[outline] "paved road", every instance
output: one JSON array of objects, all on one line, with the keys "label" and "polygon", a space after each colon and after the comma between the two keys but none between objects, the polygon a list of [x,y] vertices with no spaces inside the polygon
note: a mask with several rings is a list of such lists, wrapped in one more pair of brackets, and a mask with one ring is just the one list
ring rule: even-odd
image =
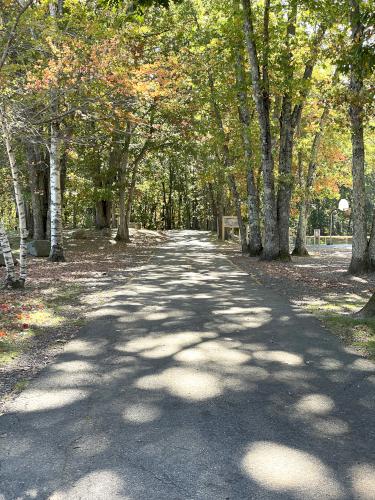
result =
[{"label": "paved road", "polygon": [[205,233],[176,232],[145,268],[141,276],[110,294],[105,305],[98,304],[89,323],[75,340],[67,344],[63,354],[36,379],[12,404],[0,421],[0,444],[1,450],[0,499],[126,499],[139,500],[198,499],[375,499],[375,366],[361,357],[349,353],[311,317],[289,305],[286,300],[261,287],[217,252]]}]

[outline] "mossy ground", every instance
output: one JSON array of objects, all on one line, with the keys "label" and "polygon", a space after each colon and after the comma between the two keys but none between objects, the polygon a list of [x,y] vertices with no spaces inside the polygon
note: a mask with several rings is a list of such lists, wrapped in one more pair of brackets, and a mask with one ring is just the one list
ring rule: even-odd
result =
[{"label": "mossy ground", "polygon": [[338,297],[319,303],[306,304],[307,309],[319,318],[329,330],[336,335],[343,341],[345,345],[353,346],[361,350],[371,359],[375,360],[375,319],[365,319],[357,318],[352,314],[363,308],[364,302],[360,297],[353,296],[342,300]]},{"label": "mossy ground", "polygon": [[27,349],[31,342],[37,335],[41,335],[47,332],[52,335],[57,332],[61,327],[69,325],[76,325],[80,318],[72,317],[66,309],[67,305],[77,302],[82,291],[80,286],[75,285],[65,286],[63,290],[56,289],[55,291],[49,289],[48,297],[41,295],[38,300],[30,298],[25,294],[18,295],[15,303],[10,296],[4,297],[0,306],[0,322],[1,326],[0,337],[0,365],[7,363],[14,359]]}]

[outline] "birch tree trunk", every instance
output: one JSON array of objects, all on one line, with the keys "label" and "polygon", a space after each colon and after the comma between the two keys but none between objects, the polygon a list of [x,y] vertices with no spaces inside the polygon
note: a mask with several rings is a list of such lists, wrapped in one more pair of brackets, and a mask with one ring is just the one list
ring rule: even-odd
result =
[{"label": "birch tree trunk", "polygon": [[15,274],[15,268],[12,254],[8,238],[6,233],[5,228],[3,221],[0,221],[0,247],[3,255],[4,261],[6,268],[6,277],[4,285],[6,287],[14,288],[17,286],[17,282]]},{"label": "birch tree trunk", "polygon": [[253,256],[260,255],[262,251],[262,246],[259,217],[258,195],[255,180],[253,164],[253,154],[251,145],[250,126],[250,113],[248,101],[247,88],[245,76],[244,62],[240,47],[236,47],[235,52],[235,60],[238,106],[238,110],[242,139],[247,170],[248,213],[249,225],[249,239],[248,248],[249,254]]},{"label": "birch tree trunk", "polygon": [[[59,111],[59,100],[58,89],[51,89],[51,110],[52,118],[50,128],[50,144],[49,148],[50,160],[50,230],[51,246],[49,258],[52,262],[65,262],[63,243],[62,206],[61,177],[60,139],[58,115]],[[55,19],[61,16],[63,12],[63,0],[58,0],[56,4],[54,1],[49,3],[50,16]]]},{"label": "birch tree trunk", "polygon": [[[59,128],[58,123],[53,120],[51,123],[50,154],[50,225],[51,248],[49,258],[52,262],[65,262],[63,243],[62,210],[61,187],[60,151],[60,145]],[[56,103],[54,103],[52,107],[53,109],[52,113],[56,112]]]},{"label": "birch tree trunk", "polygon": [[14,190],[19,222],[20,244],[20,259],[19,282],[21,286],[23,286],[27,276],[27,237],[28,235],[24,200],[22,195],[20,175],[19,169],[17,164],[12,146],[11,133],[7,121],[4,108],[2,108],[0,113],[1,115],[1,123],[6,149],[11,170]]},{"label": "birch tree trunk", "polygon": [[260,131],[261,150],[264,191],[264,241],[262,259],[269,260],[277,259],[280,253],[276,206],[274,172],[274,161],[272,151],[272,140],[270,124],[270,106],[268,76],[268,49],[269,39],[268,28],[269,22],[270,0],[265,0],[264,15],[263,48],[263,58],[262,79],[260,73],[260,68],[253,24],[253,17],[251,4],[251,0],[242,0],[244,21],[243,26],[246,44],[250,65],[252,83],[253,97],[256,107]]},{"label": "birch tree trunk", "polygon": [[[363,82],[362,71],[360,65],[360,61],[352,61],[350,80],[351,99],[351,103],[349,107],[349,113],[351,124],[352,160],[353,193],[352,206],[353,227],[352,256],[349,271],[352,274],[359,274],[368,271],[368,255],[367,232],[365,210],[365,187],[364,170],[365,158],[363,124],[363,117],[364,109],[361,100],[361,92],[363,88]],[[360,10],[358,0],[350,0],[350,15],[352,42],[354,46],[362,47],[364,28],[360,18]]]}]

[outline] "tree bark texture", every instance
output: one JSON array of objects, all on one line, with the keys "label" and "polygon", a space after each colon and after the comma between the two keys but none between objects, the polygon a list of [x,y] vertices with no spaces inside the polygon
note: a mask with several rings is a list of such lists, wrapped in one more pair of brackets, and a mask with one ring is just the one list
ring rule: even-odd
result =
[{"label": "tree bark texture", "polygon": [[[54,262],[61,262],[65,261],[63,243],[62,209],[61,186],[60,153],[60,148],[59,125],[56,121],[52,121],[51,125],[50,150],[50,222],[51,224],[50,229],[51,247],[49,259]],[[55,109],[55,105],[51,106]]]},{"label": "tree bark texture", "polygon": [[270,122],[270,104],[268,84],[268,46],[269,40],[268,31],[268,27],[270,4],[269,0],[265,0],[264,17],[263,50],[263,58],[262,79],[260,73],[260,68],[253,24],[253,17],[251,4],[251,0],[242,0],[244,21],[243,26],[246,44],[250,65],[252,83],[253,97],[256,107],[260,131],[261,150],[264,191],[264,241],[262,257],[266,260],[271,260],[279,258],[279,236],[277,228],[277,210],[275,192],[274,169],[274,161],[272,151],[272,140]]},{"label": "tree bark texture", "polygon": [[4,261],[6,268],[6,272],[5,287],[14,287],[17,281],[15,275],[15,268],[12,254],[9,242],[5,228],[4,223],[0,220],[0,247],[3,255]]},{"label": "tree bark texture", "polygon": [[[63,243],[62,204],[61,177],[60,139],[60,125],[58,117],[59,109],[59,89],[55,88],[51,90],[51,115],[49,155],[50,155],[50,232],[51,246],[49,258],[52,262],[65,262]],[[52,0],[49,4],[50,16],[54,19],[61,17],[63,10],[63,0],[58,0],[57,3]]]},{"label": "tree bark texture", "polygon": [[27,275],[27,240],[28,232],[27,227],[25,205],[22,193],[21,185],[20,172],[15,157],[12,144],[11,132],[7,121],[4,109],[1,109],[1,123],[6,149],[11,170],[14,190],[19,222],[20,244],[20,256],[19,261],[20,263],[19,278],[20,285],[25,282]]},{"label": "tree bark texture", "polygon": [[40,145],[29,143],[26,147],[29,175],[29,185],[31,194],[31,198],[33,222],[33,238],[37,240],[42,240],[46,238],[46,227],[48,204],[48,188],[45,188],[49,182],[49,168],[42,157]]},{"label": "tree bark texture", "polygon": [[126,190],[128,169],[129,157],[129,151],[132,134],[132,127],[130,122],[127,122],[125,133],[124,145],[121,151],[118,151],[116,143],[114,144],[113,155],[113,160],[118,163],[119,193],[119,223],[116,236],[116,240],[121,241],[129,241],[129,230],[127,222],[126,203]]},{"label": "tree bark texture", "polygon": [[[352,203],[353,230],[352,249],[352,256],[349,271],[352,274],[359,274],[368,271],[368,256],[367,231],[365,209],[365,175],[364,171],[365,157],[363,123],[363,117],[364,109],[361,100],[361,92],[363,88],[363,79],[358,61],[353,61],[350,78],[351,102],[349,108],[349,113],[351,125],[352,161],[353,194]],[[350,16],[352,40],[353,45],[357,45],[362,46],[364,28],[360,19],[360,10],[358,0],[350,0]]]},{"label": "tree bark texture", "polygon": [[258,195],[255,181],[253,159],[253,155],[251,143],[250,126],[251,122],[247,91],[247,85],[245,75],[244,62],[242,52],[242,47],[237,46],[235,50],[235,61],[236,77],[239,121],[240,122],[245,161],[247,172],[248,215],[249,225],[249,237],[248,250],[251,256],[261,255],[262,249],[262,244],[259,217]]}]

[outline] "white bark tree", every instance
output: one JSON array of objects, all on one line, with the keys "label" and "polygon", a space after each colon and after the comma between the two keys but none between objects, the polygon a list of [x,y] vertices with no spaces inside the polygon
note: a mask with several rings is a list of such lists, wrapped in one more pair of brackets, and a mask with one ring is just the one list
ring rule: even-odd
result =
[{"label": "white bark tree", "polygon": [[17,282],[15,274],[15,267],[11,250],[9,242],[3,221],[0,221],[0,246],[3,256],[6,269],[5,287],[9,287],[13,288],[17,286]]},{"label": "white bark tree", "polygon": [[[60,142],[61,144],[60,131],[59,110],[59,89],[51,89],[51,114],[52,116],[50,130],[50,143],[49,147],[50,161],[50,228],[51,246],[49,259],[53,262],[61,262],[65,261],[63,243],[62,208],[61,181]],[[55,20],[63,14],[63,0],[58,0],[57,2],[51,1],[49,5],[50,16]]]},{"label": "white bark tree", "polygon": [[60,146],[60,141],[58,123],[52,120],[51,127],[51,135],[49,151],[50,155],[50,200],[51,242],[51,247],[49,259],[54,262],[61,262],[65,261],[64,255],[63,242],[62,211],[61,184]]},{"label": "white bark tree", "polygon": [[18,213],[20,240],[20,258],[19,285],[23,287],[27,274],[27,239],[28,233],[26,219],[25,206],[22,192],[20,174],[19,168],[17,164],[12,144],[11,131],[6,116],[4,107],[1,107],[0,114],[1,125],[5,144],[11,171],[16,203]]}]

